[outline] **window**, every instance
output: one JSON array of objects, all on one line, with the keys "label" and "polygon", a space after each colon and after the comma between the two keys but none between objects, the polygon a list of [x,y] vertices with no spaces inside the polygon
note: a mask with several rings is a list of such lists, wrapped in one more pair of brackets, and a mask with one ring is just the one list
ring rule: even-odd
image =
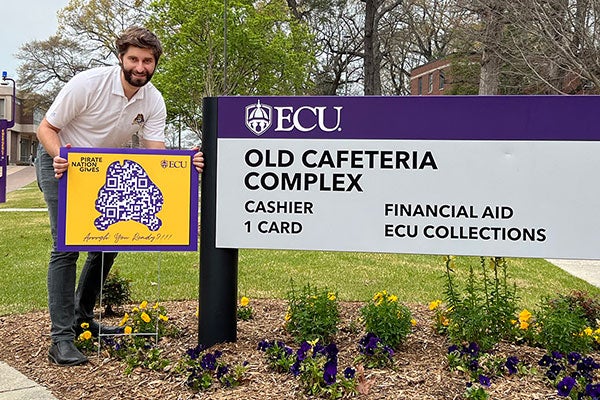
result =
[{"label": "window", "polygon": [[433,73],[430,73],[428,76],[428,91],[430,94],[433,90]]},{"label": "window", "polygon": [[0,98],[0,119],[5,119],[5,100],[4,98]]},{"label": "window", "polygon": [[445,73],[443,69],[442,68],[439,72],[439,90],[443,90],[445,85]]},{"label": "window", "polygon": [[422,77],[419,77],[418,80],[418,95],[422,95],[422,85],[423,87]]}]

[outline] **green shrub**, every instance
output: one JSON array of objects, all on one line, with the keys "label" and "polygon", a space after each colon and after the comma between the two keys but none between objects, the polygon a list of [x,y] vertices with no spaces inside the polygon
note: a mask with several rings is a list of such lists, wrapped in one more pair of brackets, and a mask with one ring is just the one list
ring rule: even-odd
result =
[{"label": "green shrub", "polygon": [[131,302],[131,280],[121,276],[118,269],[113,269],[106,278],[104,283],[102,295],[102,305],[104,308],[104,312],[106,316],[115,315],[117,307],[118,309]]},{"label": "green shrub", "polygon": [[381,340],[382,344],[389,346],[393,349],[397,349],[406,339],[411,330],[412,315],[409,309],[404,305],[398,302],[397,296],[388,294],[386,290],[384,290],[375,294],[371,302],[362,307],[360,311],[363,319],[366,332],[376,335]]},{"label": "green shrub", "polygon": [[308,284],[303,287],[301,291],[297,291],[293,288],[287,293],[288,309],[286,316],[285,328],[294,338],[299,343],[305,341],[309,342],[318,339],[323,343],[330,343],[337,332],[340,319],[336,292],[314,288]]},{"label": "green shrub", "polygon": [[453,257],[447,256],[446,261],[446,289],[447,311],[446,316],[448,320],[447,332],[452,343],[477,343],[483,351],[489,350],[502,339],[510,337],[513,330],[513,323],[516,313],[516,287],[508,284],[507,264],[505,259],[500,257],[492,257],[487,262],[485,257],[480,257],[480,264],[479,273],[475,272],[474,266],[469,266],[469,274],[463,294],[453,278]]},{"label": "green shrub", "polygon": [[563,299],[573,308],[578,307],[582,310],[585,318],[590,326],[597,324],[597,321],[600,321],[600,301],[596,298],[591,297],[588,293],[581,291],[572,291],[566,295],[559,295],[559,297]]},{"label": "green shrub", "polygon": [[[566,354],[573,352],[577,352],[585,354],[589,353],[592,349],[594,344],[594,339],[583,309],[580,305],[574,303],[565,296],[547,300],[541,304],[541,308],[536,314],[536,339],[538,344],[549,351],[556,351]],[[585,334],[586,330],[590,330],[590,334]]]}]

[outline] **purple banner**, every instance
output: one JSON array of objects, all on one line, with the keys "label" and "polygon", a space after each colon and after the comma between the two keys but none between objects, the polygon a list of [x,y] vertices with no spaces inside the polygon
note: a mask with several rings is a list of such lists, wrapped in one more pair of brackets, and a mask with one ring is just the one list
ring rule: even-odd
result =
[{"label": "purple banner", "polygon": [[218,97],[218,138],[325,139],[463,140],[555,141],[600,141],[600,126],[597,115],[600,108],[600,96],[421,96],[381,97],[238,97]]}]

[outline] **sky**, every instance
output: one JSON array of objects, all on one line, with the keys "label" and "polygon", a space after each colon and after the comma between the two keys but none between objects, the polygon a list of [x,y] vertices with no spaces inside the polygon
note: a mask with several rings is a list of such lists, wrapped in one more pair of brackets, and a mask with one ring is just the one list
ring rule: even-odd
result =
[{"label": "sky", "polygon": [[57,31],[57,12],[69,4],[69,0],[2,0],[3,5],[0,9],[0,71],[6,71],[11,78],[17,79],[17,68],[20,62],[14,55],[22,45],[33,40],[46,40]]}]

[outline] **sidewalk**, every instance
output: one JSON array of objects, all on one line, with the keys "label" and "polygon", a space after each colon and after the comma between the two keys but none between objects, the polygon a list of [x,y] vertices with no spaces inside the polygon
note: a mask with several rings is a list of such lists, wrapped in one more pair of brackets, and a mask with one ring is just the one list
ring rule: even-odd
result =
[{"label": "sidewalk", "polygon": [[555,265],[574,276],[579,278],[597,287],[600,287],[600,260],[576,260],[554,259],[547,259],[547,261]]},{"label": "sidewalk", "polygon": [[35,166],[21,166],[9,165],[7,168],[7,185],[6,189],[7,193],[11,192],[29,184],[30,183],[36,180]]},{"label": "sidewalk", "polygon": [[27,378],[27,377],[5,363],[0,361],[0,400],[57,400],[48,389]]}]

